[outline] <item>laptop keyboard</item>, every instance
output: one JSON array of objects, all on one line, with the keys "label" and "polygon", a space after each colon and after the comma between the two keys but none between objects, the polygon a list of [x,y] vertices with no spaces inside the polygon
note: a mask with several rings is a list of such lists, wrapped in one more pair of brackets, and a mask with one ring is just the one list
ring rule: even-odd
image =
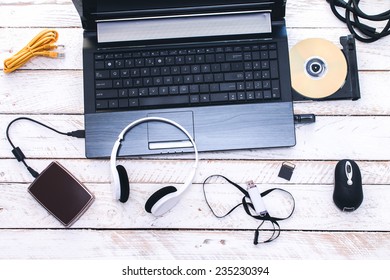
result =
[{"label": "laptop keyboard", "polygon": [[280,89],[277,49],[277,43],[252,44],[208,47],[195,47],[160,50],[138,50],[130,52],[115,52],[95,54],[95,84],[96,110],[134,110],[148,108],[187,107],[203,105],[275,101],[281,98]]}]

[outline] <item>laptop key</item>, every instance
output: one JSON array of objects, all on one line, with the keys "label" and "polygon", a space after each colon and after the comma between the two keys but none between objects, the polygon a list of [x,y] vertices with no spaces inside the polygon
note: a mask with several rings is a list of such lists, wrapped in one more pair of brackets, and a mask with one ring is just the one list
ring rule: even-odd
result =
[{"label": "laptop key", "polygon": [[95,69],[99,70],[101,69],[105,69],[105,65],[104,61],[98,60],[99,61],[95,61]]},{"label": "laptop key", "polygon": [[108,100],[97,100],[95,104],[96,104],[96,108],[99,109],[108,109]]},{"label": "laptop key", "polygon": [[229,53],[227,54],[226,55],[226,61],[230,62],[237,61],[241,61],[243,60],[243,56],[242,53]]},{"label": "laptop key", "polygon": [[139,101],[139,105],[142,106],[150,106],[167,105],[174,104],[172,105],[187,104],[189,103],[189,96],[187,95],[181,95],[179,96],[168,96],[156,97],[140,98]]},{"label": "laptop key", "polygon": [[265,99],[271,99],[272,97],[272,95],[271,90],[267,90],[263,91],[264,100]]},{"label": "laptop key", "polygon": [[210,84],[210,92],[218,92],[220,91],[220,87],[219,84]]},{"label": "laptop key", "polygon": [[207,54],[205,57],[206,64],[207,63],[213,63],[215,62],[215,58],[214,54]]},{"label": "laptop key", "polygon": [[105,63],[105,68],[108,69],[113,69],[115,66],[114,61],[110,60],[106,60]]},{"label": "laptop key", "polygon": [[199,100],[199,95],[191,95],[190,98],[190,103],[197,103],[201,100]]},{"label": "laptop key", "polygon": [[128,99],[120,99],[119,102],[119,108],[127,108],[128,106]]},{"label": "laptop key", "polygon": [[276,50],[272,50],[270,51],[269,52],[269,58],[272,59],[277,59],[277,54]]},{"label": "laptop key", "polygon": [[246,99],[249,100],[253,100],[255,97],[255,95],[253,91],[248,91],[246,94]]},{"label": "laptop key", "polygon": [[119,104],[118,106],[118,100],[116,99],[112,99],[111,101],[110,99],[108,104],[110,109],[112,108],[113,109],[118,108]]},{"label": "laptop key", "polygon": [[112,80],[98,80],[100,81],[96,81],[95,84],[96,89],[104,89],[111,88],[113,87],[113,83]]},{"label": "laptop key", "polygon": [[278,61],[274,60],[270,61],[270,77],[273,79],[279,78],[278,69]]},{"label": "laptop key", "polygon": [[242,100],[240,101],[245,100],[246,100],[246,96],[245,92],[239,92],[238,95],[238,100]]},{"label": "laptop key", "polygon": [[279,81],[277,80],[273,80],[271,81],[272,87],[272,97],[275,98],[280,98],[281,96],[279,84]]},{"label": "laptop key", "polygon": [[220,83],[220,90],[223,91],[235,91],[236,89],[236,83]]},{"label": "laptop key", "polygon": [[268,80],[264,81],[263,82],[263,88],[266,89],[270,89],[271,87],[271,82]]},{"label": "laptop key", "polygon": [[229,73],[225,73],[224,76],[225,81],[239,81],[244,80],[244,73],[242,72],[233,72]]},{"label": "laptop key", "polygon": [[104,55],[102,54],[95,54],[95,59],[98,60],[104,60]]},{"label": "laptop key", "polygon": [[255,99],[263,99],[263,92],[261,91],[255,91]]},{"label": "laptop key", "polygon": [[129,101],[129,107],[138,107],[139,103],[138,99],[134,98],[131,98],[127,101]]},{"label": "laptop key", "polygon": [[210,100],[210,95],[208,94],[201,94],[200,97],[200,102],[205,103],[209,102]]},{"label": "laptop key", "polygon": [[119,91],[118,89],[118,94],[120,98],[123,98],[128,97],[128,90],[126,89],[120,89]]},{"label": "laptop key", "polygon": [[229,101],[236,101],[237,100],[237,96],[236,92],[230,92],[228,95]]},{"label": "laptop key", "polygon": [[231,66],[232,71],[240,71],[244,70],[243,63],[239,62],[240,63],[232,63]]},{"label": "laptop key", "polygon": [[272,50],[273,50],[277,49],[277,45],[274,43],[273,43],[269,45],[269,49]]},{"label": "laptop key", "polygon": [[218,102],[227,101],[229,100],[229,96],[228,93],[212,93],[214,94],[210,94],[210,100],[213,102]]},{"label": "laptop key", "polygon": [[95,79],[106,79],[110,78],[110,74],[109,70],[101,70],[99,71],[95,71]]}]

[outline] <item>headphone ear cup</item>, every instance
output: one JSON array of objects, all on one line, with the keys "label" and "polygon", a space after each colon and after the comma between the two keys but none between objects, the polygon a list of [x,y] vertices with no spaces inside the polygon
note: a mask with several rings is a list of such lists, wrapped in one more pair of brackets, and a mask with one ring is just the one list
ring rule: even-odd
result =
[{"label": "headphone ear cup", "polygon": [[145,205],[145,210],[149,213],[151,213],[152,208],[161,198],[170,193],[176,192],[178,190],[173,186],[167,186],[157,191],[152,195],[150,197],[146,202]]},{"label": "headphone ear cup", "polygon": [[123,203],[127,201],[129,197],[130,188],[129,185],[129,181],[127,173],[125,168],[121,165],[117,165],[116,168],[118,173],[120,184],[120,196],[119,201]]}]

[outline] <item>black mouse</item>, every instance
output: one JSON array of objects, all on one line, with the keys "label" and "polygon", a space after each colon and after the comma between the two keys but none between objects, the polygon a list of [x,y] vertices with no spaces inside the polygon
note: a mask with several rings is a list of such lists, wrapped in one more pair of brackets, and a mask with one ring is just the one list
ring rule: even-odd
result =
[{"label": "black mouse", "polygon": [[343,211],[353,211],[357,209],[361,204],[363,200],[363,194],[361,173],[359,168],[355,161],[347,159],[345,159],[338,162],[335,169],[335,183],[333,195],[334,204]]}]

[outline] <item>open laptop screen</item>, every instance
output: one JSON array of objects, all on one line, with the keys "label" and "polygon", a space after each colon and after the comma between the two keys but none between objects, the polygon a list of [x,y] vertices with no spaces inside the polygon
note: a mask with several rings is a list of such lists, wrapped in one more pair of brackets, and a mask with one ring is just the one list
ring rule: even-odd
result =
[{"label": "open laptop screen", "polygon": [[116,0],[72,0],[81,17],[84,29],[89,30],[96,30],[96,21],[99,20],[136,17],[140,16],[161,15],[166,15],[174,12],[174,13],[213,12],[222,10],[229,12],[243,10],[266,10],[271,11],[272,19],[280,19],[285,17],[285,10],[286,0],[163,0],[134,0],[130,1]]}]

